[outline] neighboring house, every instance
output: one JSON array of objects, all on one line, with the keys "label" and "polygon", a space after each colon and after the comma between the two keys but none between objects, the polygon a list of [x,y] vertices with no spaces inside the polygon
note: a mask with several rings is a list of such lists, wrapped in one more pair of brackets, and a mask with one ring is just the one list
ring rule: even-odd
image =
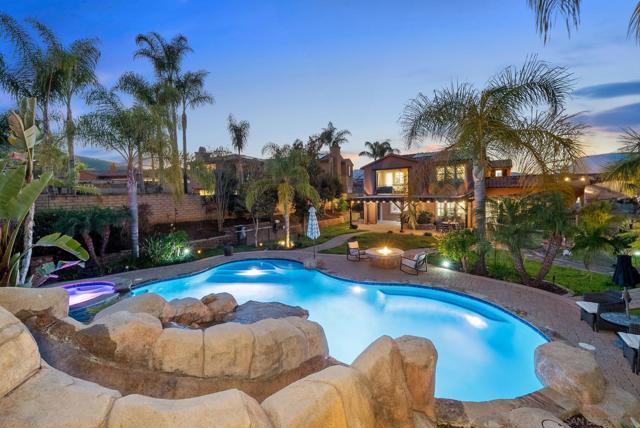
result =
[{"label": "neighboring house", "polygon": [[[408,202],[417,203],[417,211],[427,211],[432,213],[435,220],[455,220],[468,227],[474,227],[473,182],[471,162],[467,160],[446,159],[443,152],[406,155],[392,154],[363,166],[363,194],[349,199],[354,202],[362,202],[364,206],[364,223],[371,224],[391,222],[395,223],[400,221],[400,214],[407,209]],[[486,173],[487,198],[519,194],[531,189],[535,176],[514,175],[512,171],[512,160],[490,160]],[[588,181],[583,177],[568,176],[563,179],[570,183],[577,198],[583,197],[584,188]]]},{"label": "neighboring house", "polygon": [[[238,164],[242,161],[243,182],[249,182],[260,176],[264,167],[264,160],[257,158],[245,155],[217,150],[215,151],[207,151],[204,147],[200,147],[195,154],[195,158],[202,161],[208,169],[212,171],[217,168],[224,166],[231,168],[237,176],[239,172]],[[197,183],[193,183],[193,190],[199,192]]]},{"label": "neighboring house", "polygon": [[324,173],[326,173],[338,177],[343,185],[343,189],[346,194],[353,194],[353,163],[350,159],[342,157],[339,146],[331,147],[329,153],[320,157],[319,162],[320,166]]},{"label": "neighboring house", "polygon": [[[605,174],[609,166],[615,163],[626,159],[628,155],[620,152],[602,154],[585,156],[577,160],[574,165],[574,173],[589,177],[589,184],[585,189],[585,202],[600,200],[615,200],[622,203],[633,203],[629,196],[622,192],[619,186],[611,182],[605,181]],[[632,211],[633,207],[628,208]]]},{"label": "neighboring house", "polygon": [[113,169],[101,171],[86,169],[79,171],[78,182],[81,184],[87,184],[95,186],[102,194],[108,194],[127,193],[127,170]]},{"label": "neighboring house", "polygon": [[353,170],[352,185],[352,192],[354,196],[363,195],[364,189],[364,171],[361,169]]}]

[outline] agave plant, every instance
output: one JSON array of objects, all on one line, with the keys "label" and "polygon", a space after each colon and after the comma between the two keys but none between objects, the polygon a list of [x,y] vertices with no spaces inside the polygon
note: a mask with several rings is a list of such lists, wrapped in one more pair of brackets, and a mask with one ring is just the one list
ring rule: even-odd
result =
[{"label": "agave plant", "polygon": [[88,254],[77,241],[70,237],[59,233],[54,233],[43,237],[29,247],[23,249],[22,253],[15,251],[14,247],[22,224],[30,209],[51,178],[51,174],[47,173],[29,183],[25,183],[26,171],[26,166],[22,165],[15,168],[6,169],[6,165],[0,165],[0,252],[1,256],[0,263],[0,286],[30,285],[31,279],[19,283],[18,278],[19,263],[26,253],[37,247],[55,247],[65,251],[83,261],[88,260]]}]

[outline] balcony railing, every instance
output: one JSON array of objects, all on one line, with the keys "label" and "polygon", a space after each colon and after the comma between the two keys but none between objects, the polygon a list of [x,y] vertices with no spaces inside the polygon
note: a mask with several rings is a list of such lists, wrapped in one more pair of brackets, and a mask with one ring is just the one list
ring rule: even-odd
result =
[{"label": "balcony railing", "polygon": [[383,195],[406,195],[408,192],[408,186],[406,185],[397,185],[395,186],[381,186],[376,188],[376,194]]}]

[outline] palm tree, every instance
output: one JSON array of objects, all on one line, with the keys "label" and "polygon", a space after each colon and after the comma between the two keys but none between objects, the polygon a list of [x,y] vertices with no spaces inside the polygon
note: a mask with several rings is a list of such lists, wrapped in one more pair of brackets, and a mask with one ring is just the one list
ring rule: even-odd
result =
[{"label": "palm tree", "polygon": [[324,127],[321,132],[315,137],[317,140],[317,150],[319,151],[326,147],[330,148],[333,147],[338,147],[348,142],[348,137],[352,134],[347,130],[338,130],[330,121],[325,129]]},{"label": "palm tree", "polygon": [[627,129],[622,137],[623,147],[619,150],[627,155],[623,160],[614,163],[609,166],[605,175],[605,179],[614,183],[622,190],[633,195],[637,198],[640,192],[640,132],[633,129]]},{"label": "palm tree", "polygon": [[97,40],[93,39],[82,39],[72,42],[68,49],[63,49],[58,54],[61,62],[62,76],[59,91],[66,108],[65,133],[67,141],[68,169],[67,173],[70,180],[69,184],[73,187],[76,181],[74,142],[75,128],[71,105],[73,97],[85,90],[90,86],[97,84],[97,79],[95,73],[95,69],[100,56],[100,52],[97,47]]},{"label": "palm tree", "polygon": [[318,193],[309,182],[309,175],[307,171],[304,167],[304,161],[305,153],[301,150],[293,148],[289,145],[280,146],[273,143],[269,143],[263,147],[263,154],[271,156],[266,163],[266,179],[257,181],[253,184],[256,188],[260,186],[268,187],[270,185],[277,188],[278,204],[283,213],[286,233],[285,238],[285,248],[291,247],[290,232],[290,216],[295,195],[309,199],[312,204],[316,204],[319,199]]},{"label": "palm tree", "polygon": [[181,120],[183,145],[183,182],[184,192],[188,193],[187,161],[188,163],[187,140],[187,116],[186,112],[187,108],[193,109],[202,105],[214,103],[214,98],[204,90],[204,81],[209,72],[202,70],[195,72],[188,72],[178,77],[176,84],[176,88],[182,110]]},{"label": "palm tree", "polygon": [[389,138],[381,142],[377,141],[372,143],[368,141],[364,143],[367,150],[359,152],[359,156],[366,156],[375,160],[381,159],[390,154],[398,154],[400,150],[392,148]]},{"label": "palm tree", "polygon": [[90,93],[88,97],[89,103],[96,106],[96,111],[82,116],[78,124],[78,133],[86,143],[97,147],[116,152],[121,155],[127,165],[127,180],[128,202],[131,217],[130,226],[130,233],[132,245],[132,255],[137,258],[139,253],[137,182],[135,170],[136,160],[143,141],[147,140],[153,131],[153,119],[145,109],[139,106],[125,107],[115,91],[102,88],[97,88]]},{"label": "palm tree", "polygon": [[[543,36],[545,43],[548,41],[549,35],[554,19],[558,14],[564,19],[567,30],[570,33],[571,28],[577,28],[580,20],[580,8],[583,0],[527,0],[530,8],[534,10],[536,22],[536,30]],[[637,42],[640,43],[640,2],[637,2],[630,18],[627,31],[628,35],[634,37]]]},{"label": "palm tree", "polygon": [[248,121],[244,120],[237,122],[231,113],[228,118],[228,128],[231,138],[232,146],[238,151],[238,159],[237,172],[241,185],[244,179],[243,169],[243,165],[241,157],[241,153],[246,147],[250,126]]},{"label": "palm tree", "polygon": [[[498,157],[514,159],[523,173],[554,173],[565,167],[579,157],[582,152],[578,139],[584,126],[576,123],[574,116],[566,115],[563,110],[564,103],[571,90],[571,76],[564,68],[551,66],[534,58],[529,58],[522,68],[509,67],[491,78],[485,88],[480,90],[468,84],[457,84],[435,92],[433,98],[420,94],[408,103],[401,118],[401,122],[408,148],[424,137],[433,136],[443,139],[450,154],[464,158],[472,159],[476,232],[480,241],[484,241],[486,234],[486,202],[485,169],[490,159]],[[486,274],[485,254],[480,254],[477,270],[482,274]]]},{"label": "palm tree", "polygon": [[[168,41],[157,32],[152,32],[145,34],[138,34],[136,37],[136,43],[138,47],[134,54],[134,58],[145,58],[151,61],[157,80],[167,85],[169,88],[176,89],[176,85],[179,78],[183,60],[186,54],[192,51],[185,36],[178,34]],[[169,134],[173,147],[173,163],[180,169],[177,129],[178,124],[177,117],[178,99],[169,102],[170,118]]]}]

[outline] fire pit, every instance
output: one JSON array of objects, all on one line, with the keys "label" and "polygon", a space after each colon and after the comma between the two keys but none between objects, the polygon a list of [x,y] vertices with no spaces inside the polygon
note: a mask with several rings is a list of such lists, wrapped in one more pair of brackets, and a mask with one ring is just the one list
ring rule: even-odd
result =
[{"label": "fire pit", "polygon": [[403,250],[396,248],[391,248],[384,246],[386,247],[378,247],[367,249],[366,253],[370,260],[372,266],[385,269],[399,268],[401,262],[401,258],[404,253]]}]

